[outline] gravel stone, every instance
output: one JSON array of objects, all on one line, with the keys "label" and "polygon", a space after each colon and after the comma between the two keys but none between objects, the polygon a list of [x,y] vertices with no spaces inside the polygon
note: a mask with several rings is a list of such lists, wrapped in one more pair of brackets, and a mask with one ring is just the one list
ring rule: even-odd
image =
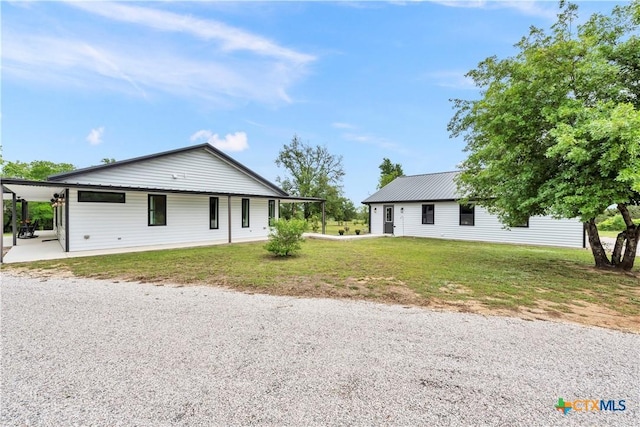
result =
[{"label": "gravel stone", "polygon": [[[247,425],[290,426],[392,425],[397,426],[471,425],[510,426],[639,425],[640,335],[577,325],[436,311],[419,308],[340,300],[294,298],[242,293],[213,287],[189,287],[62,278],[43,279],[3,272],[1,287],[2,382],[0,424],[7,426],[235,426]],[[566,401],[578,399],[626,400],[626,411],[570,412],[565,415],[553,408],[560,396]]]}]

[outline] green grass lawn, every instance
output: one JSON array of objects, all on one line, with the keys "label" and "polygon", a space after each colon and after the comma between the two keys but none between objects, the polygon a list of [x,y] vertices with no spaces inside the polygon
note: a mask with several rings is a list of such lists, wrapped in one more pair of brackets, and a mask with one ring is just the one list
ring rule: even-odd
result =
[{"label": "green grass lawn", "polygon": [[8,264],[6,268],[24,268],[48,270],[67,270],[78,276],[121,280],[220,285],[242,290],[276,294],[355,298],[405,304],[432,305],[437,302],[456,303],[472,302],[488,309],[519,310],[525,307],[563,314],[572,312],[580,307],[597,306],[622,316],[640,316],[640,279],[636,269],[634,275],[594,270],[591,253],[585,250],[522,246],[412,238],[379,238],[347,241],[306,240],[299,256],[282,259],[271,256],[264,248],[264,243],[250,243],[100,256],[21,264]]}]

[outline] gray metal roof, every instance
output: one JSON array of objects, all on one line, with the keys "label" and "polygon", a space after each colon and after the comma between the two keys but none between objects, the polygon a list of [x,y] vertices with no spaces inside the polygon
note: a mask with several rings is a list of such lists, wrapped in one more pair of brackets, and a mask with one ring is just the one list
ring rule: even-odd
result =
[{"label": "gray metal roof", "polygon": [[364,200],[362,204],[393,202],[424,201],[455,200],[460,198],[454,178],[459,174],[459,171],[425,174],[399,177],[375,193]]},{"label": "gray metal roof", "polygon": [[290,196],[282,189],[222,152],[208,143],[200,144],[149,155],[118,161],[111,163],[83,168],[67,172],[59,173],[48,177],[47,180],[50,181],[64,182],[71,177],[79,174],[83,174],[105,169],[116,168],[128,164],[137,163],[161,157],[173,155],[179,153],[196,150],[203,150],[207,151],[213,155],[218,157],[234,166],[248,175],[253,177],[278,193],[284,197]]}]

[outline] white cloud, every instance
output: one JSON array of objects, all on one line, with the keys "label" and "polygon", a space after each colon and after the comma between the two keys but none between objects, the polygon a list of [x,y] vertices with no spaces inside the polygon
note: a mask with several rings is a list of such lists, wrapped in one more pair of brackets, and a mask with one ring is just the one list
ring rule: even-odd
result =
[{"label": "white cloud", "polygon": [[339,129],[353,129],[356,127],[352,125],[347,123],[338,122],[334,122],[333,124],[332,122],[332,127]]},{"label": "white cloud", "polygon": [[91,145],[98,145],[102,143],[103,143],[104,127],[98,127],[100,128],[95,128],[91,130],[86,139]]},{"label": "white cloud", "polygon": [[[81,30],[71,25],[63,30],[64,24],[41,27],[27,31],[25,27],[15,27],[3,24],[2,57],[3,78],[15,78],[45,85],[125,92],[130,95],[148,98],[157,93],[167,93],[187,98],[205,99],[209,106],[226,108],[251,102],[258,102],[271,105],[293,102],[287,91],[308,73],[308,66],[316,57],[278,45],[265,38],[218,22],[141,7],[110,3],[74,2],[69,5],[106,18],[136,25],[135,32],[145,43],[136,43],[128,31],[101,32],[99,23],[95,32],[87,27]],[[150,30],[180,33],[192,37],[191,42],[162,37],[146,37]]]},{"label": "white cloud", "polygon": [[305,63],[315,60],[313,56],[297,52],[283,47],[265,38],[217,21],[200,19],[185,15],[148,8],[112,3],[80,2],[74,1],[67,4],[101,16],[114,20],[147,26],[159,30],[184,33],[206,40],[217,40],[225,51],[243,50],[250,51],[261,55],[268,56],[298,63]]},{"label": "white cloud", "polygon": [[216,148],[222,151],[233,152],[243,151],[249,148],[247,140],[247,136],[245,132],[236,132],[232,134],[227,134],[224,138],[220,138],[218,134],[214,134],[211,130],[199,130],[193,134],[190,138],[192,142],[201,141],[207,142]]},{"label": "white cloud", "polygon": [[547,6],[543,7],[540,1],[530,0],[498,1],[476,0],[428,0],[429,2],[438,4],[449,7],[463,8],[490,9],[514,9],[524,15],[539,17],[552,20],[556,18],[557,10],[557,2],[546,2]]},{"label": "white cloud", "polygon": [[383,150],[395,152],[402,154],[408,154],[407,150],[396,143],[384,138],[379,137],[368,134],[358,133],[346,133],[342,135],[342,139],[360,144],[375,146],[376,147]]},{"label": "white cloud", "polygon": [[444,70],[424,74],[424,78],[432,82],[438,86],[457,89],[470,90],[478,89],[475,85],[473,79],[465,76],[466,72],[457,70]]}]

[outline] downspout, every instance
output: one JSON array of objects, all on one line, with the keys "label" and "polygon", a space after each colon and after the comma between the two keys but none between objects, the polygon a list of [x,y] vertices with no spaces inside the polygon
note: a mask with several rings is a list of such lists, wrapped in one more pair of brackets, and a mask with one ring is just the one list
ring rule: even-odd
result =
[{"label": "downspout", "polygon": [[228,196],[228,243],[232,243],[232,226],[231,221],[232,217],[231,210],[231,196]]},{"label": "downspout", "polygon": [[65,244],[65,252],[70,252],[70,234],[69,213],[70,201],[69,192],[69,188],[65,188]]},{"label": "downspout", "polygon": [[372,217],[371,208],[371,204],[368,204],[368,225],[369,233],[372,233]]},{"label": "downspout", "polygon": [[324,236],[326,229],[325,231],[326,217],[325,206],[325,202],[323,199],[322,204],[322,233]]}]

